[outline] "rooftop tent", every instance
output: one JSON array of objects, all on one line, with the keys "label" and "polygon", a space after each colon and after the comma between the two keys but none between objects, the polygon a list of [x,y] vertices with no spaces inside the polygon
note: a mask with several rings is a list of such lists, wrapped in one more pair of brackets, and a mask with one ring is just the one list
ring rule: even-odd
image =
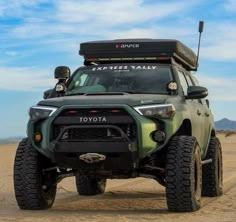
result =
[{"label": "rooftop tent", "polygon": [[139,61],[148,60],[158,60],[162,58],[173,58],[179,63],[183,65],[186,69],[191,70],[196,70],[197,66],[197,57],[195,53],[189,48],[178,40],[168,39],[116,39],[118,40],[95,41],[85,42],[80,44],[79,54],[84,56],[85,61],[107,62],[116,61],[128,61],[141,60]]}]

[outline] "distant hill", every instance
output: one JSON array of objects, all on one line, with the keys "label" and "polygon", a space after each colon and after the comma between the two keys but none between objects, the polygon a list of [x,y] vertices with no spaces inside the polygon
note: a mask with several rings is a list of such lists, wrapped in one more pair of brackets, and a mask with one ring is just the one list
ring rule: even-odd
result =
[{"label": "distant hill", "polygon": [[19,137],[14,137],[16,138],[13,137],[11,138],[5,138],[1,139],[0,137],[0,145],[5,144],[16,144],[20,142],[21,140],[21,138]]},{"label": "distant hill", "polygon": [[215,121],[215,124],[216,130],[236,130],[236,121],[233,121],[226,118],[224,118],[218,121]]}]

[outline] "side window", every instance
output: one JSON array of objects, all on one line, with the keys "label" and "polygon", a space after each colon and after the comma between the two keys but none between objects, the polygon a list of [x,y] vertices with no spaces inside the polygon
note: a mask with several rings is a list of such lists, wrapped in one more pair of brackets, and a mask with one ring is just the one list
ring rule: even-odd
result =
[{"label": "side window", "polygon": [[197,80],[194,76],[191,76],[192,79],[195,86],[199,86],[199,84]]},{"label": "side window", "polygon": [[[197,79],[193,76],[191,76],[191,78],[195,86],[199,86],[199,83]],[[198,99],[197,101],[203,105],[208,106],[205,99]]]},{"label": "side window", "polygon": [[181,85],[185,96],[186,95],[187,95],[188,84],[186,80],[185,76],[182,71],[179,71],[178,69],[178,74]]},{"label": "side window", "polygon": [[187,81],[189,86],[192,86],[193,84],[191,79],[189,75],[185,75]]}]

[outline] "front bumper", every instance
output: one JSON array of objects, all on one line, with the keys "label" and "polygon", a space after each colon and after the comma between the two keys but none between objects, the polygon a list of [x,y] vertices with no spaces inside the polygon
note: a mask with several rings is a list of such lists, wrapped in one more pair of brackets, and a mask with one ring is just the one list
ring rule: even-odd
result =
[{"label": "front bumper", "polygon": [[[35,123],[30,120],[28,123],[28,136],[31,140],[35,148],[44,155],[56,162],[58,166],[72,168],[76,168],[81,167],[82,162],[79,160],[79,156],[84,153],[92,152],[99,153],[106,155],[109,157],[100,167],[118,169],[132,169],[136,168],[139,163],[139,160],[147,156],[153,151],[162,147],[167,143],[173,132],[177,130],[178,124],[174,125],[172,120],[168,120],[162,121],[163,125],[168,127],[163,129],[166,133],[166,141],[161,145],[156,143],[151,137],[153,131],[160,129],[157,121],[142,116],[131,107],[127,105],[104,105],[102,109],[122,109],[132,118],[135,126],[136,132],[135,138],[127,138],[124,133],[120,132],[121,136],[118,140],[111,141],[109,140],[96,140],[92,139],[80,140],[73,140],[69,141],[63,140],[63,130],[56,137],[52,137],[54,124],[58,124],[58,117],[64,110],[71,109],[96,109],[102,108],[99,106],[90,106],[64,106],[58,109],[52,116],[42,121]],[[107,123],[108,125],[99,125],[88,124],[82,125],[77,122],[76,125],[71,125],[73,121],[69,122],[71,123],[64,127],[64,131],[71,128],[80,129],[94,128],[115,127],[113,122]],[[34,143],[34,133],[39,130],[42,134],[42,140],[38,143]],[[62,118],[60,121],[64,121]]]},{"label": "front bumper", "polygon": [[[137,167],[138,163],[138,153],[137,146],[136,142],[132,142],[122,130],[117,127],[110,125],[92,125],[93,129],[97,130],[102,129],[111,129],[119,131],[122,137],[117,138],[116,141],[102,141],[100,138],[100,141],[69,141],[63,140],[63,136],[70,130],[78,129],[83,130],[91,128],[91,126],[77,125],[71,125],[63,129],[54,141],[50,143],[49,149],[55,162],[56,162],[59,167],[78,169],[83,171],[93,170],[102,170],[115,172],[124,170],[131,171]],[[88,163],[85,161],[80,159],[80,156],[87,153],[91,153],[100,154],[105,156],[105,160],[99,161],[93,161]]]},{"label": "front bumper", "polygon": [[[69,168],[78,169],[83,172],[100,170],[113,172],[111,174],[118,174],[122,171],[131,172],[138,166],[138,155],[137,151],[131,151],[133,145],[125,141],[123,142],[116,142],[118,143],[110,142],[96,142],[98,143],[90,142],[65,142],[55,143],[54,150],[53,154],[55,161],[59,167],[65,168]],[[99,161],[90,162],[90,163],[80,159],[81,154],[82,155],[86,153],[93,153],[103,155],[105,156],[105,160]]]}]

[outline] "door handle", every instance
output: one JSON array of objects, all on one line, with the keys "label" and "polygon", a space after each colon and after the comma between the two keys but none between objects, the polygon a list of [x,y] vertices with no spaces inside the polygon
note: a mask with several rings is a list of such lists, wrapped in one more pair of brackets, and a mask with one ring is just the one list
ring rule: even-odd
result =
[{"label": "door handle", "polygon": [[197,110],[197,115],[201,115],[201,114],[200,110]]}]

